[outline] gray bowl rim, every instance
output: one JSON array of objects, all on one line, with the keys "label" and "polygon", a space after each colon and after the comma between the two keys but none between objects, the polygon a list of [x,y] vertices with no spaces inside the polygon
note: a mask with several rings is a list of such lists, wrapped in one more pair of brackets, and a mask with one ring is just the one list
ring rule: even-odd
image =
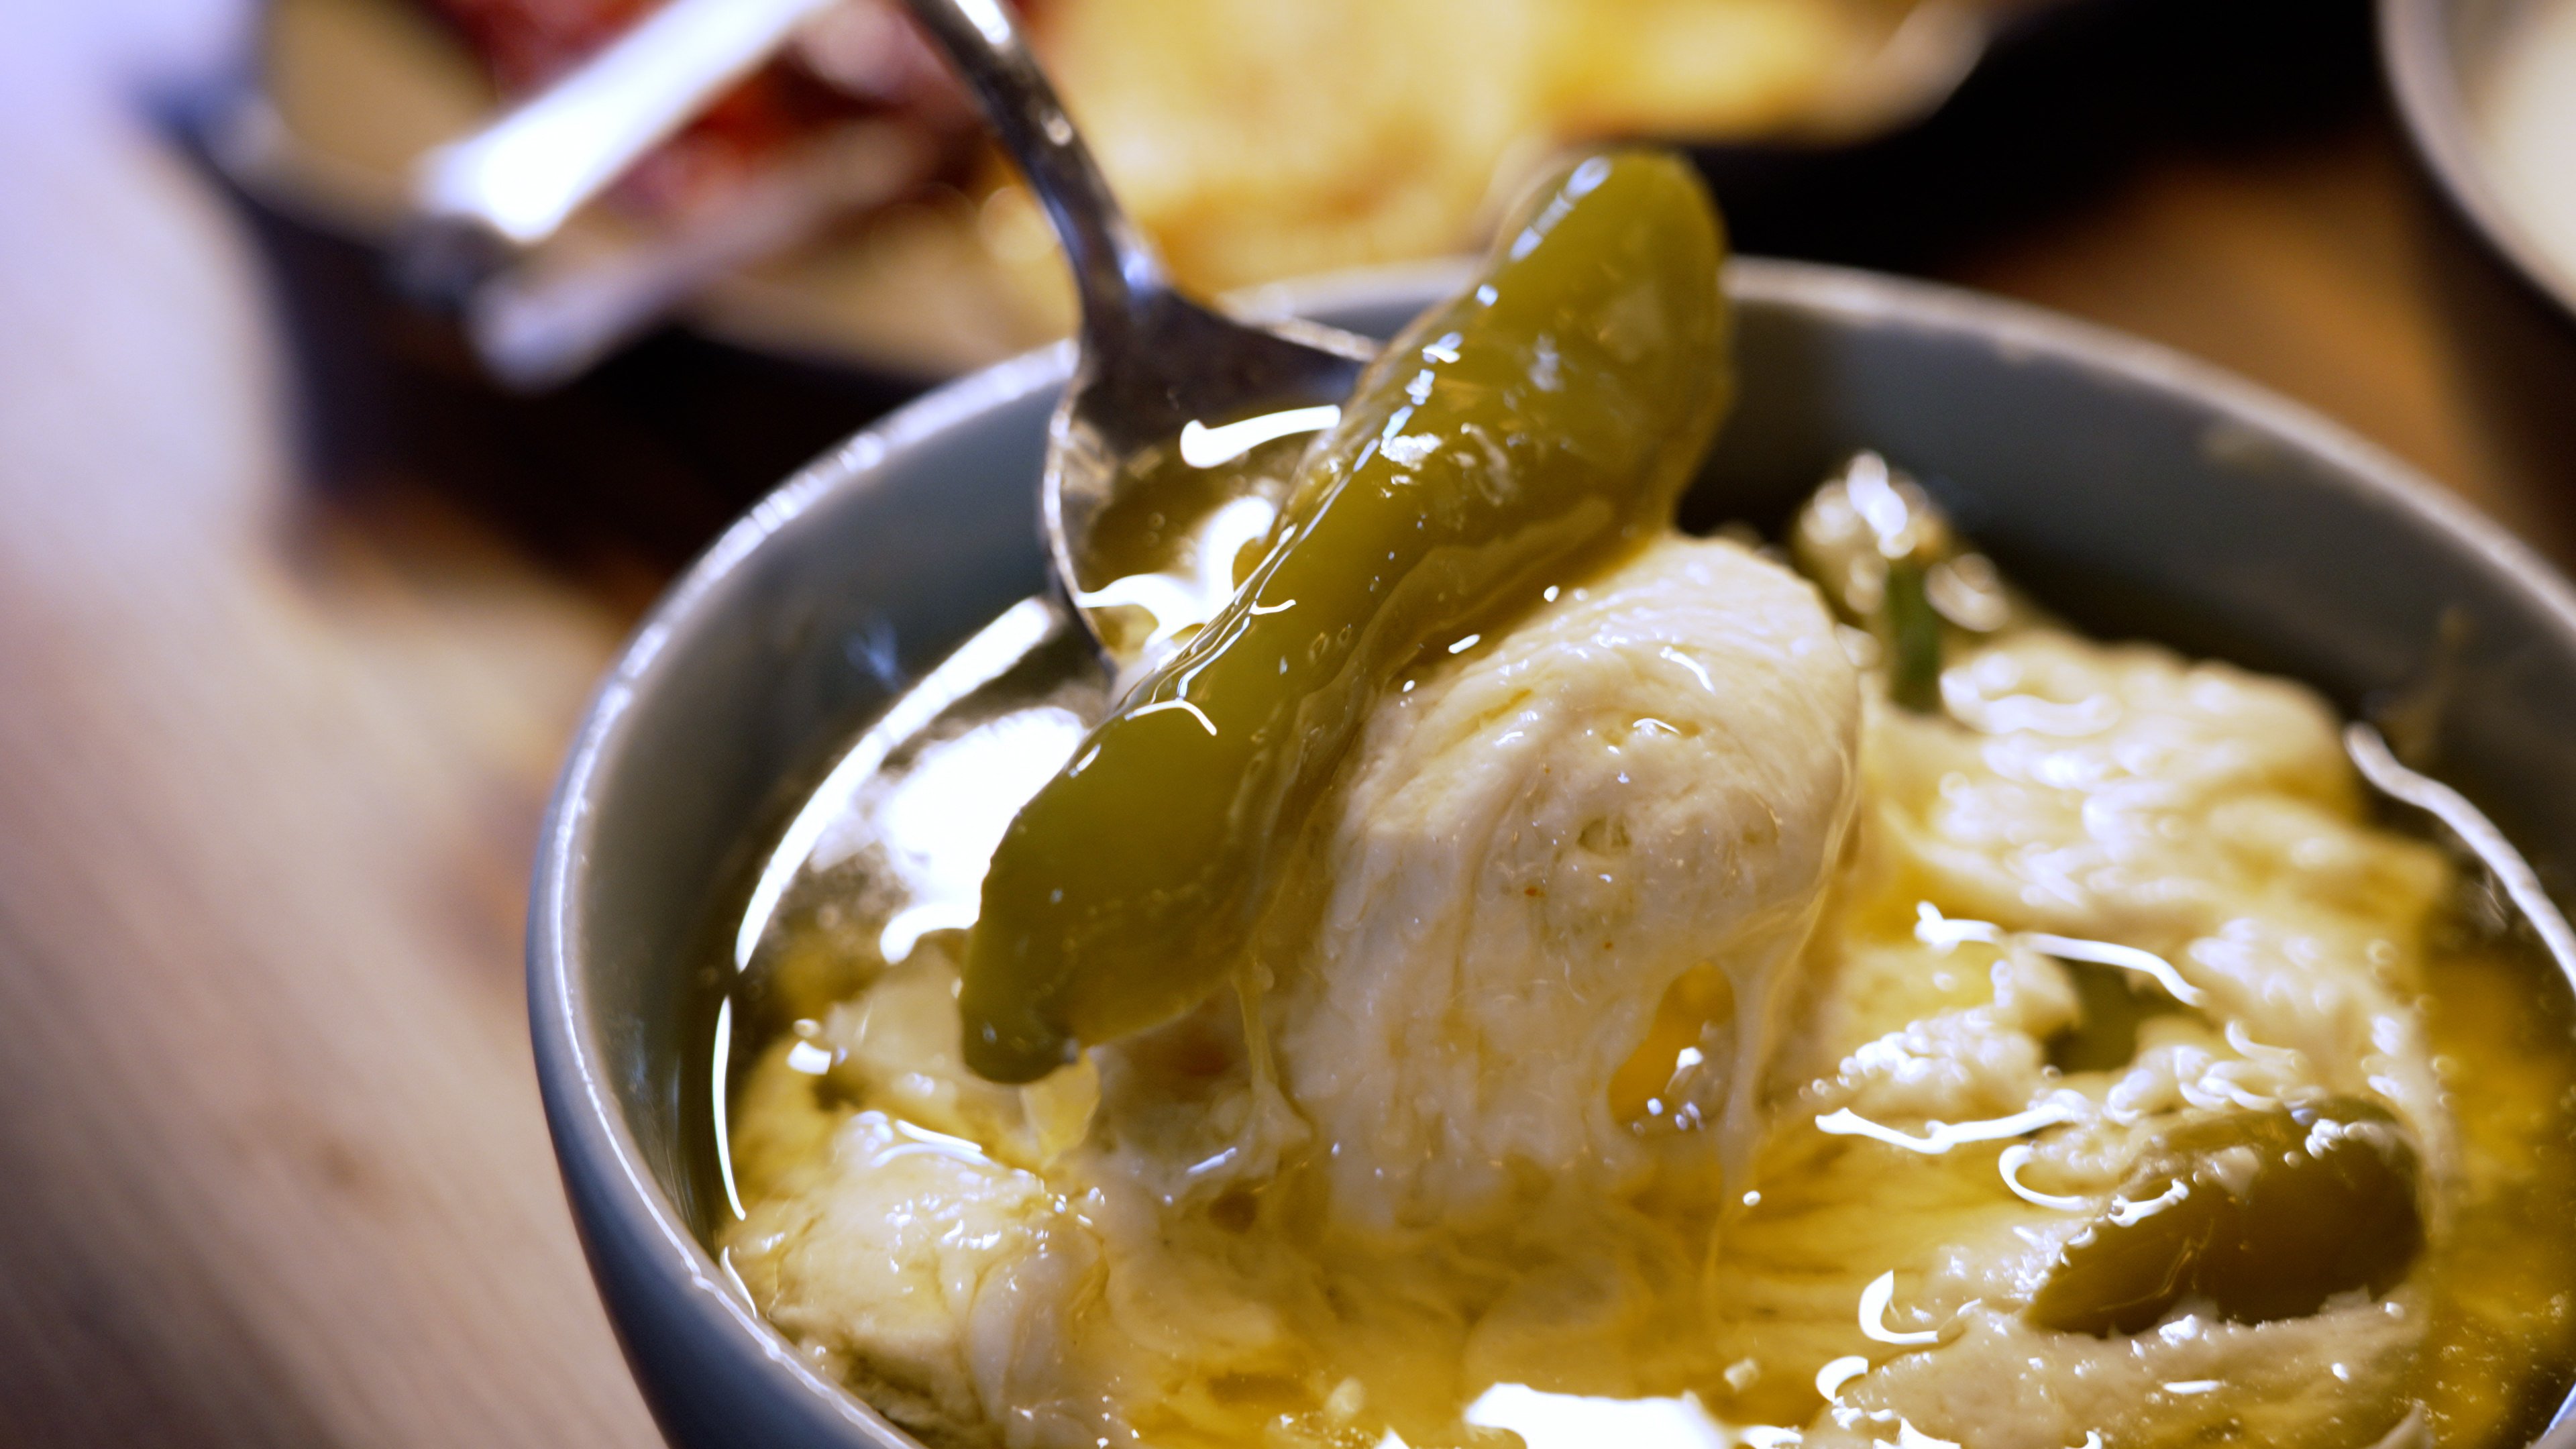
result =
[{"label": "gray bowl rim", "polygon": [[2464,60],[2453,43],[2447,20],[2456,0],[2377,0],[2376,25],[2383,73],[2409,143],[2445,198],[2479,237],[2532,289],[2548,300],[2563,320],[2576,324],[2576,266],[2559,260],[2535,239],[2496,190],[2474,133],[2459,70]]},{"label": "gray bowl rim", "polygon": [[[916,1442],[843,1386],[818,1374],[734,1290],[652,1173],[603,1073],[575,940],[593,791],[616,764],[629,716],[650,693],[661,653],[677,631],[766,541],[793,530],[827,496],[871,486],[891,459],[1002,405],[1063,384],[1074,353],[1066,341],[994,365],[927,393],[808,465],[732,523],[647,614],[616,657],[585,710],[541,828],[527,930],[528,995],[537,1074],[555,1150],[568,1179],[583,1168],[625,1190],[595,1197],[630,1241],[662,1246],[651,1262],[651,1295],[733,1324],[738,1363],[782,1395],[815,1395],[869,1449],[910,1449]],[[2333,483],[2470,553],[2534,603],[2576,650],[2576,589],[2499,525],[2381,449],[2314,411],[2186,354],[2041,308],[1938,284],[1812,263],[1741,257],[1728,265],[1727,287],[1734,298],[1797,308],[1850,324],[1984,337],[2016,359],[2050,359],[2188,401],[2326,462]],[[1455,259],[1337,275],[1267,288],[1251,297],[1249,310],[1317,313],[1378,303],[1424,305],[1458,284],[1466,264]],[[2576,1449],[2575,1394],[2534,1449]]]}]

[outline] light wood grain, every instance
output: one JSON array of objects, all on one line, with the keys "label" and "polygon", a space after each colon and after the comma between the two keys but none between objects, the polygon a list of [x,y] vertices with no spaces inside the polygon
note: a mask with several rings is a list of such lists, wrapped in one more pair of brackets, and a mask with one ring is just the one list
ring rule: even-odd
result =
[{"label": "light wood grain", "polygon": [[2474,266],[2474,259],[2449,246],[2392,121],[2376,115],[2326,134],[2222,153],[2184,153],[2153,158],[2099,201],[1978,250],[1948,268],[1949,279],[2053,307],[2180,348],[2305,402],[2389,449],[2507,525],[2563,565],[2576,563],[2576,459],[2524,463],[2487,430],[2476,350],[2491,342],[2441,304],[2440,269]]},{"label": "light wood grain", "polygon": [[563,737],[623,621],[469,528],[432,515],[356,516],[317,506],[296,484],[274,354],[249,260],[196,181],[137,133],[67,97],[45,127],[0,133],[0,140],[0,737],[0,1441],[15,1444],[641,1445],[653,1439],[577,1253],[536,1105],[521,1002],[518,937],[530,840]]},{"label": "light wood grain", "polygon": [[[0,115],[0,1443],[39,1445],[643,1446],[653,1435],[603,1321],[563,1209],[531,1078],[518,972],[524,883],[541,802],[580,702],[631,613],[631,595],[572,585],[511,541],[400,485],[330,504],[298,481],[273,329],[244,245],[195,179],[93,97],[11,95]],[[2545,531],[2553,506],[2496,466],[2465,402],[2458,352],[2428,304],[2401,155],[2382,128],[2252,155],[2166,157],[2079,209],[1959,261],[1953,276],[2156,336],[2250,373],[2357,426],[2520,526]]]}]

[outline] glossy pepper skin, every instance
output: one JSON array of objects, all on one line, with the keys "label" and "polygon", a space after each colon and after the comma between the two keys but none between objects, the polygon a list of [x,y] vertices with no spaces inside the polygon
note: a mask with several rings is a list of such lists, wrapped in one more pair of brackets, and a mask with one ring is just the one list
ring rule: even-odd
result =
[{"label": "glossy pepper skin", "polygon": [[1637,151],[1588,158],[1544,189],[1503,237],[1467,294],[1422,316],[1389,346],[1304,463],[1263,558],[1226,609],[1084,740],[1070,764],[1027,804],[1001,841],[985,881],[960,997],[966,1061],[994,1081],[1033,1081],[1068,1060],[1075,1049],[1173,1019],[1205,998],[1237,969],[1299,836],[1374,702],[1415,661],[1536,602],[1540,591],[1665,528],[1731,397],[1720,225],[1701,181],[1678,157]]},{"label": "glossy pepper skin", "polygon": [[2321,1103],[2222,1113],[2179,1125],[2121,1189],[2122,1206],[2072,1239],[2029,1307],[2029,1318],[2042,1327],[2101,1336],[2142,1333],[2186,1298],[2203,1299],[2226,1321],[2254,1323],[2315,1314],[2329,1297],[2356,1289],[2384,1295],[2400,1281],[2424,1244],[2417,1155],[2391,1115],[2373,1102],[2333,1098]]}]

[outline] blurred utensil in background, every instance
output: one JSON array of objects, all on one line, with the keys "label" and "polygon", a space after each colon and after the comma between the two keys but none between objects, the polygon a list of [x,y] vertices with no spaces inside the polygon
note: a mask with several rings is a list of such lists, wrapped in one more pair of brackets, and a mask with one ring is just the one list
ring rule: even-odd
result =
[{"label": "blurred utensil in background", "polygon": [[720,205],[702,207],[623,246],[570,260],[540,255],[570,218],[842,0],[671,0],[483,129],[428,152],[415,167],[411,193],[417,216],[406,228],[395,263],[409,292],[460,309],[475,349],[496,377],[514,387],[542,387],[562,381],[644,328],[717,276],[801,242],[838,214],[883,205],[923,182],[938,162],[937,148],[914,126],[873,119],[834,125],[752,175]]},{"label": "blurred utensil in background", "polygon": [[522,101],[477,133],[445,144],[423,157],[415,169],[413,199],[422,214],[406,260],[433,285],[452,267],[467,285],[482,280],[479,273],[510,251],[543,244],[575,212],[726,90],[767,61],[795,32],[836,0],[670,0],[542,91]]},{"label": "blurred utensil in background", "polygon": [[[938,161],[935,147],[910,126],[862,120],[800,144],[796,153],[747,178],[728,200],[619,247],[547,248],[520,243],[514,254],[493,245],[502,236],[457,211],[432,212],[430,224],[397,262],[411,290],[457,308],[477,356],[496,379],[515,389],[542,389],[564,382],[662,319],[716,278],[805,242],[838,217],[885,205],[927,181]],[[548,136],[474,138],[511,144],[491,146],[480,159],[507,163],[552,144]],[[537,177],[520,196],[566,182],[570,176]],[[439,174],[425,181],[425,196],[436,196]],[[501,197],[478,198],[497,213]]]},{"label": "blurred utensil in background", "polygon": [[[810,238],[841,217],[879,210],[949,168],[974,125],[963,98],[891,0],[674,0],[657,8],[616,0],[539,5],[513,0],[282,0],[267,6],[258,86],[222,109],[206,131],[208,150],[227,174],[268,204],[390,252],[403,295],[450,311],[495,378],[521,390],[558,384],[708,286]],[[522,98],[491,117],[494,91]]]}]

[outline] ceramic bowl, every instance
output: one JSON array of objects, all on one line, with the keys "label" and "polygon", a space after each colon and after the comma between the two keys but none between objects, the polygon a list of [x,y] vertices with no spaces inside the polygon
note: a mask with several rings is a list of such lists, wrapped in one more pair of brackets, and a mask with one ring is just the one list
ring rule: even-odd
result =
[{"label": "ceramic bowl", "polygon": [[2521,42],[2531,14],[2556,0],[2379,0],[2378,15],[2382,59],[2392,95],[2416,151],[2448,200],[2500,256],[2567,315],[2576,319],[2576,265],[2540,242],[2504,190],[2511,181],[2491,160],[2481,119],[2497,81],[2501,51]]},{"label": "ceramic bowl", "polygon": [[2378,0],[2379,49],[2389,92],[2422,168],[2429,201],[2420,270],[2452,342],[2462,400],[2476,420],[2491,461],[2557,523],[2562,560],[2576,524],[2576,338],[2576,260],[2545,244],[2507,193],[2511,174],[2493,161],[2487,125],[2506,51],[2526,43],[2532,15],[2563,0]]},{"label": "ceramic bowl", "polygon": [[[537,1066],[567,1188],[602,1292],[644,1390],[672,1441],[689,1449],[889,1449],[909,1442],[845,1390],[814,1374],[731,1287],[699,1239],[708,1036],[690,1021],[719,958],[708,946],[709,909],[777,808],[778,792],[887,699],[886,647],[915,675],[997,612],[1045,585],[1032,518],[1044,425],[1069,361],[1061,349],[1023,357],[932,393],[815,462],[734,524],[646,619],[600,688],[574,746],[543,834],[530,921],[530,991]],[[1874,447],[1923,477],[1969,532],[2042,600],[2094,631],[2147,636],[2310,680],[2351,712],[2424,672],[2439,636],[2454,639],[2449,702],[2425,761],[2494,816],[2560,891],[2576,861],[2576,594],[2514,540],[2343,429],[2179,355],[2022,307],[1918,283],[1807,265],[1744,260],[1728,276],[1740,309],[1741,402],[1686,510],[1686,521],[1773,524],[1850,450]],[[1382,336],[1454,285],[1455,271],[1384,276],[1305,289],[1310,314]]]}]

